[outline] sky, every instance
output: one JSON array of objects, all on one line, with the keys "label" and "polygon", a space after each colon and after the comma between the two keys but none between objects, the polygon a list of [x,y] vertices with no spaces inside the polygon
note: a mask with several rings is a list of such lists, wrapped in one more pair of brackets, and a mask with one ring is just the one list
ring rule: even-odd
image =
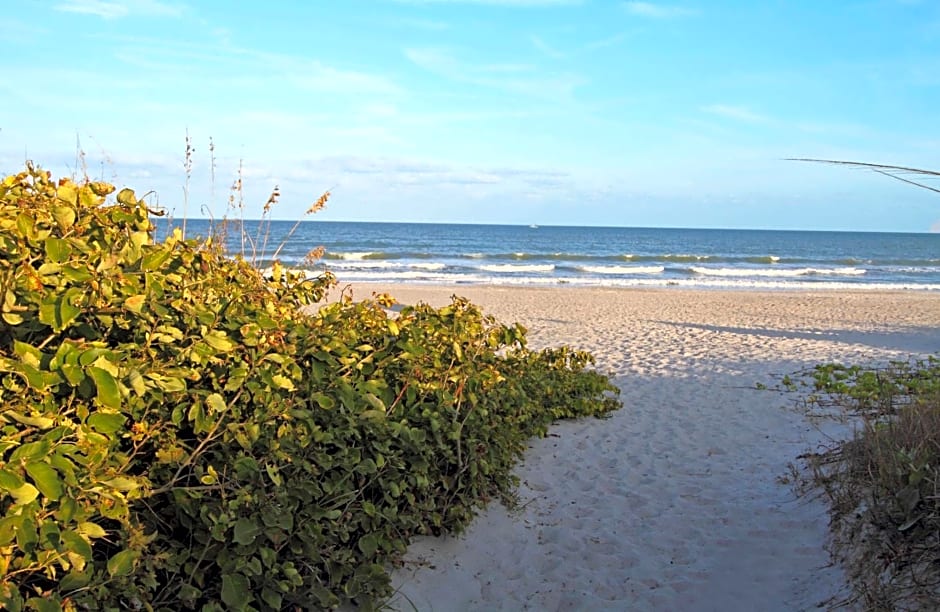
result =
[{"label": "sky", "polygon": [[[177,217],[222,217],[241,165],[243,217],[257,218],[275,185],[281,195],[269,214],[278,219],[299,219],[325,190],[332,194],[320,220],[940,232],[940,195],[868,171],[785,160],[791,157],[832,158],[940,169],[940,3],[933,0],[698,0],[659,2],[588,0],[375,0],[250,2],[203,0],[8,0],[0,40],[0,168],[4,175],[20,171],[28,158],[58,176],[85,175],[133,188]],[[193,150],[189,180],[185,167],[187,133]]]}]

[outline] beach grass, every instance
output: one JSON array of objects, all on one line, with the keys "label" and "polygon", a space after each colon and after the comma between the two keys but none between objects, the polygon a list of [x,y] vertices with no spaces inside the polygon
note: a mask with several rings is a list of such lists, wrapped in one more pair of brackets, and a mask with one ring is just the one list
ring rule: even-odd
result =
[{"label": "beach grass", "polygon": [[885,368],[846,367],[830,364],[815,368],[813,405],[840,408],[856,418],[858,428],[852,439],[832,445],[827,451],[810,456],[813,483],[825,492],[831,504],[834,552],[843,560],[859,601],[866,609],[891,610],[936,609],[940,606],[940,359],[933,357],[909,362],[895,362]]}]

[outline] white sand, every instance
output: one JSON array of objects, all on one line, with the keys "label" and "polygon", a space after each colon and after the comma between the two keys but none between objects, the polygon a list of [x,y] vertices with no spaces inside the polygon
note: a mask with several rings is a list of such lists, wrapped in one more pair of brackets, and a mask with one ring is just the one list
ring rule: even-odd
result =
[{"label": "white sand", "polygon": [[467,297],[504,322],[519,321],[529,328],[532,347],[567,344],[592,351],[622,390],[624,408],[606,420],[592,419],[558,424],[547,438],[534,441],[519,468],[521,510],[510,514],[498,503],[491,504],[461,537],[423,538],[414,543],[393,579],[400,592],[391,605],[398,610],[704,610],[803,610],[830,606],[847,594],[841,569],[831,564],[826,548],[828,516],[823,499],[797,498],[785,482],[789,463],[824,440],[824,434],[793,407],[791,398],[755,389],[755,383],[823,361],[880,360],[940,350],[940,295],[923,293],[776,293],[475,287],[356,286],[356,297],[367,297],[372,290],[389,291],[401,301],[445,304],[454,292]]}]

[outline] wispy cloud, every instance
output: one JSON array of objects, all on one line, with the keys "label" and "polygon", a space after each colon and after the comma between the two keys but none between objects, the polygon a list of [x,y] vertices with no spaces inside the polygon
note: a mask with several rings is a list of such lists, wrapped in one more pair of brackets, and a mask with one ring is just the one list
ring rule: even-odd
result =
[{"label": "wispy cloud", "polygon": [[395,23],[407,27],[424,30],[433,31],[442,31],[450,29],[451,25],[447,22],[427,19],[417,19],[409,18],[397,20]]},{"label": "wispy cloud", "polygon": [[624,7],[627,12],[633,15],[650,18],[659,19],[664,19],[679,18],[693,16],[698,14],[698,10],[678,6],[647,2],[636,1],[624,2]]},{"label": "wispy cloud", "polygon": [[425,5],[431,5],[435,4],[446,5],[460,4],[471,5],[501,6],[506,7],[519,7],[523,8],[532,7],[563,6],[575,6],[583,4],[583,0],[392,0],[400,4]]},{"label": "wispy cloud", "polygon": [[585,44],[584,48],[588,50],[594,50],[604,48],[612,47],[617,45],[627,38],[627,32],[620,32],[620,33],[607,37],[590,41]]},{"label": "wispy cloud", "polygon": [[745,106],[722,104],[715,104],[702,107],[702,111],[711,114],[726,118],[749,123],[768,123],[772,121],[770,117],[756,112]]},{"label": "wispy cloud", "polygon": [[67,0],[58,4],[54,8],[59,11],[97,16],[106,19],[118,19],[134,15],[152,17],[179,17],[184,14],[186,6],[179,4],[172,4],[156,0],[125,0],[121,2],[117,2],[106,0]]},{"label": "wispy cloud", "polygon": [[436,48],[411,48],[404,51],[406,57],[416,65],[428,71],[450,80],[482,86],[537,98],[563,100],[570,98],[575,89],[586,82],[584,78],[573,74],[541,74],[533,66],[513,63],[476,65],[459,60],[449,51]]},{"label": "wispy cloud", "polygon": [[530,39],[533,45],[540,51],[547,56],[554,59],[563,59],[567,57],[567,55],[545,42],[543,39],[536,35],[532,35]]}]

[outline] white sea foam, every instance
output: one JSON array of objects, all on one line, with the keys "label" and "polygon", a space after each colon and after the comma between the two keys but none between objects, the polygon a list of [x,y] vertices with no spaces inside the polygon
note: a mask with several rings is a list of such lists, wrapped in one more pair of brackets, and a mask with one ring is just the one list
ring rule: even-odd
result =
[{"label": "white sea foam", "polygon": [[413,263],[408,265],[409,268],[432,271],[444,269],[446,266],[446,264],[440,263]]},{"label": "white sea foam", "polygon": [[406,282],[448,284],[478,284],[520,286],[551,286],[564,285],[588,287],[668,287],[745,290],[829,290],[895,290],[940,291],[940,284],[900,283],[849,282],[833,280],[823,280],[810,283],[792,278],[751,278],[711,276],[698,276],[691,278],[667,278],[651,275],[630,277],[604,276],[564,276],[515,274],[499,276],[475,273],[442,273],[431,271],[409,270],[372,270],[365,269],[338,272],[340,281],[379,282]]},{"label": "white sea foam", "polygon": [[[417,280],[440,282],[466,282],[471,278],[463,275],[444,274],[415,270],[389,270],[380,272],[364,271],[345,271],[337,275],[340,281],[357,281],[366,282],[393,281],[398,280],[402,281]],[[469,282],[479,282],[475,278]]]},{"label": "white sea foam", "polygon": [[708,276],[731,277],[795,277],[815,275],[822,276],[856,276],[866,274],[866,269],[850,267],[834,268],[726,268],[713,268],[693,266],[689,269],[696,274]]},{"label": "white sea foam", "polygon": [[538,272],[552,272],[556,267],[551,264],[535,264],[527,265],[505,264],[492,264],[480,266],[481,270],[489,272],[527,273]]},{"label": "white sea foam", "polygon": [[353,261],[359,261],[367,258],[375,254],[372,252],[340,252],[336,253],[330,253],[331,256],[336,257],[342,260]]},{"label": "white sea foam", "polygon": [[621,266],[617,265],[603,266],[594,266],[586,265],[577,267],[581,271],[594,274],[658,274],[664,272],[665,268],[662,266]]},{"label": "white sea foam", "polygon": [[342,260],[329,262],[326,266],[339,269],[389,269],[401,267],[402,264],[380,260],[374,261],[350,260],[351,261]]}]

